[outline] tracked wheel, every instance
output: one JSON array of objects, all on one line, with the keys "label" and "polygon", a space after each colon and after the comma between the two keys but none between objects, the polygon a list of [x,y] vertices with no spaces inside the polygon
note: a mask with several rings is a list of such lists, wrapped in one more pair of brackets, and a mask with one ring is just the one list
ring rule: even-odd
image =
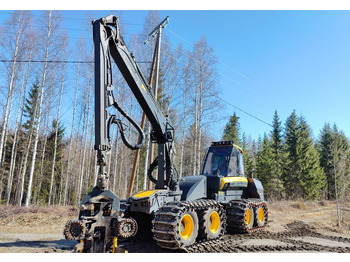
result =
[{"label": "tracked wheel", "polygon": [[180,249],[181,247],[185,247],[194,244],[198,234],[198,217],[195,209],[186,203],[168,203],[158,210],[155,215],[153,222],[153,227],[152,231],[154,235],[154,239],[158,242],[156,243],[163,248],[172,249]]},{"label": "tracked wheel", "polygon": [[188,246],[192,245],[195,241],[198,234],[198,218],[196,212],[189,210],[188,210],[179,216],[177,226],[176,237],[179,242],[180,242],[180,245]]},{"label": "tracked wheel", "polygon": [[225,233],[226,227],[226,216],[224,207],[214,200],[201,199],[201,200],[186,201],[169,203],[166,204],[156,212],[152,224],[153,226],[152,231],[157,244],[163,248],[176,250],[177,249],[187,250],[198,241],[202,242],[208,240],[210,241],[215,238],[217,239]]},{"label": "tracked wheel", "polygon": [[245,210],[244,213],[244,222],[248,231],[253,228],[254,223],[255,219],[255,213],[253,207],[248,205]]},{"label": "tracked wheel", "polygon": [[266,226],[268,218],[267,206],[266,203],[262,203],[258,205],[257,204],[255,211],[255,222],[257,227],[262,227]]},{"label": "tracked wheel", "polygon": [[264,201],[257,199],[240,199],[231,201],[226,205],[227,223],[227,231],[231,233],[250,233],[261,229],[265,227],[267,223],[268,213],[267,205]]},{"label": "tracked wheel", "polygon": [[209,240],[218,238],[224,234],[225,232],[225,224],[226,216],[225,212],[222,207],[218,205],[217,207],[209,207],[208,209],[202,210],[198,212],[199,216],[199,229],[198,240]]}]

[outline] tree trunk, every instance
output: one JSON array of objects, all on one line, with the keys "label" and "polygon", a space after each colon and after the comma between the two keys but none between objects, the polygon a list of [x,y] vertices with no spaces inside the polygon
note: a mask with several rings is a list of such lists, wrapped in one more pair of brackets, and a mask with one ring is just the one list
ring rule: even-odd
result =
[{"label": "tree trunk", "polygon": [[115,159],[114,163],[113,180],[113,187],[112,185],[113,192],[116,192],[117,174],[118,161],[119,149],[119,132],[116,133],[115,146]]},{"label": "tree trunk", "polygon": [[27,195],[26,199],[25,206],[28,207],[30,203],[32,190],[32,184],[35,166],[35,162],[36,158],[38,142],[39,138],[40,123],[41,121],[42,109],[43,99],[46,81],[47,68],[48,64],[48,59],[50,42],[51,34],[51,21],[52,11],[49,11],[48,26],[48,31],[46,45],[46,50],[44,67],[42,83],[41,88],[40,100],[39,107],[39,111],[37,123],[37,129],[36,131],[34,145],[33,150],[33,154],[30,173],[28,185]]},{"label": "tree trunk", "polygon": [[[87,141],[88,127],[86,126],[84,127],[83,136],[84,137],[83,148],[82,159],[81,168],[81,172],[79,188],[78,197],[78,204],[79,204],[82,192],[82,186],[84,175],[85,164]],[[84,120],[84,124],[86,123],[86,125],[89,123],[90,107],[90,96],[92,76],[91,77],[89,80],[89,85],[87,103],[87,118],[86,122]]]},{"label": "tree trunk", "polygon": [[[24,162],[22,166],[21,167],[22,170],[19,172],[22,174],[20,183],[21,185],[18,201],[18,206],[20,206],[22,205],[22,201],[24,194],[25,177],[27,169],[27,163],[29,155],[32,142],[32,139],[34,131],[34,123],[33,126],[31,128],[29,136],[27,141],[27,145],[24,157]],[[37,104],[35,107],[35,111],[34,115],[36,115],[37,108]]]},{"label": "tree trunk", "polygon": [[339,228],[340,224],[340,218],[339,205],[338,196],[337,181],[336,182],[337,178],[336,165],[335,160],[335,156],[333,156],[334,175],[334,184],[335,188],[336,204],[337,220],[337,225]]},{"label": "tree trunk", "polygon": [[77,69],[76,77],[75,90],[74,100],[73,107],[72,122],[71,131],[70,135],[68,152],[67,161],[67,168],[65,185],[64,192],[64,198],[63,203],[64,207],[66,205],[68,188],[68,184],[70,175],[70,171],[71,155],[72,145],[74,130],[75,117],[76,111],[77,93],[79,84],[80,68],[80,64],[82,48],[80,47],[79,51],[79,55]]},{"label": "tree trunk", "polygon": [[185,88],[184,101],[183,114],[183,118],[182,135],[181,149],[180,164],[180,168],[179,177],[181,178],[183,175],[183,164],[184,154],[185,142],[186,126],[186,122],[187,106],[187,102],[188,84],[186,80],[185,81]]},{"label": "tree trunk", "polygon": [[[26,93],[26,89],[28,81],[28,76],[29,72],[30,62],[28,62],[27,67],[27,75],[24,67],[23,69],[22,80],[22,84],[20,94],[19,102],[18,106],[17,115],[16,125],[11,152],[11,159],[8,177],[8,181],[7,188],[5,196],[7,207],[9,204],[11,195],[14,172],[16,163],[17,149],[17,138],[18,132],[20,128],[22,120],[24,103],[25,103]],[[31,61],[32,55],[33,47],[32,47],[29,54],[29,61]],[[22,98],[23,95],[23,100]]]},{"label": "tree trunk", "polygon": [[149,133],[150,135],[150,129],[151,129],[149,121],[148,124],[146,128],[147,132],[145,136],[146,153],[145,156],[144,174],[143,186],[143,190],[147,190],[147,180],[148,174],[147,176],[148,170],[148,166],[149,154],[149,150],[150,146],[149,143],[151,143]]},{"label": "tree trunk", "polygon": [[279,178],[279,164],[278,153],[277,151],[275,160],[276,162],[276,171],[277,187],[277,200],[280,200],[280,193]]},{"label": "tree trunk", "polygon": [[[49,193],[48,206],[50,206],[51,202],[52,195],[52,191],[54,180],[55,166],[57,149],[57,145],[58,133],[60,121],[60,111],[62,98],[64,86],[65,76],[66,63],[64,63],[63,66],[63,70],[62,75],[60,92],[59,97],[59,101],[56,119],[57,123],[55,130],[54,149],[54,151],[52,163],[51,176],[50,188]],[[66,38],[65,40],[62,47],[63,53],[63,58],[65,61],[66,56],[65,52],[66,44],[66,40],[67,42]]]},{"label": "tree trunk", "polygon": [[[3,190],[4,188],[3,181],[5,174],[5,172],[1,172],[0,183],[0,202],[1,204]],[[12,109],[13,104],[14,90],[14,88],[10,98],[10,104],[8,112],[8,123],[9,121]],[[8,130],[6,130],[4,140],[4,145],[3,152],[5,156],[6,145],[8,136]],[[1,162],[0,165],[0,169],[2,165],[2,163]],[[6,127],[7,129],[9,128],[7,127]],[[15,84],[14,85],[15,87]]]},{"label": "tree trunk", "polygon": [[[45,162],[46,150],[48,134],[49,125],[50,113],[50,108],[52,96],[52,90],[49,94],[49,98],[47,102],[46,101],[46,105],[48,109],[45,115],[46,118],[43,131],[44,130],[43,134],[44,143],[42,149],[41,161],[40,166],[40,171],[38,175],[36,177],[36,181],[37,187],[36,194],[37,204],[39,205],[40,198],[40,194],[42,183],[44,170]],[[35,202],[35,197],[33,200],[34,204]]]},{"label": "tree trunk", "polygon": [[21,21],[21,14],[20,14],[18,15],[17,16],[17,24],[18,26],[16,38],[14,54],[13,55],[13,61],[11,70],[10,79],[7,98],[5,109],[5,114],[3,124],[3,126],[0,139],[0,167],[2,166],[3,156],[3,151],[5,147],[5,143],[6,143],[5,139],[8,127],[9,120],[10,114],[9,109],[12,103],[10,103],[11,98],[13,94],[15,78],[16,76],[16,69],[17,61],[19,50],[19,43],[23,30],[22,26],[20,25]]},{"label": "tree trunk", "polygon": [[[198,118],[198,137],[197,156],[197,167],[196,169],[199,176],[201,169],[200,170],[201,159],[201,146],[202,140],[201,142],[202,134],[202,111],[203,87],[203,83],[201,79],[199,94],[199,99]],[[200,78],[202,78],[201,76]]]},{"label": "tree trunk", "polygon": [[63,184],[63,172],[64,168],[63,163],[65,161],[61,161],[61,175],[60,179],[59,192],[59,200],[58,205],[60,205],[61,207],[62,203],[62,198],[63,188],[62,190]]},{"label": "tree trunk", "polygon": [[[90,191],[89,190],[90,180],[91,174],[90,176],[91,170],[91,166],[92,154],[95,152],[94,147],[94,142],[93,138],[94,130],[94,124],[93,126],[94,120],[94,114],[93,114],[91,126],[90,131],[90,145],[88,159],[88,167],[86,183],[86,192]],[[93,162],[94,164],[95,166],[95,162]]]},{"label": "tree trunk", "polygon": [[193,172],[192,170],[193,175],[197,175],[196,174],[197,169],[196,171],[197,164],[196,166],[197,156],[197,143],[198,135],[197,137],[198,129],[198,118],[197,103],[198,97],[197,86],[195,92],[194,108],[195,112],[194,113],[194,148],[193,153],[194,151],[193,159],[194,157],[193,166]]}]

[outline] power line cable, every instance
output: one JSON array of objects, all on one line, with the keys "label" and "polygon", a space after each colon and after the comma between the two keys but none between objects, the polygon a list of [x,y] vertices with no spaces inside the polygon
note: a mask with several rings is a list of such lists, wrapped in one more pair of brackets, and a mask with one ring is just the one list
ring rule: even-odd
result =
[{"label": "power line cable", "polygon": [[[207,55],[211,56],[214,59],[219,63],[248,80],[250,81],[254,81],[252,80],[244,74],[233,68],[225,63],[224,63],[215,57],[209,54]],[[198,48],[193,44],[192,43],[173,31],[167,28],[164,29],[168,31],[183,41],[187,43],[192,46],[198,50]],[[76,18],[67,17],[59,16],[51,16],[54,18],[59,18],[63,19],[72,20],[86,21],[88,19]],[[64,29],[74,31],[84,31],[89,32],[89,30],[85,29],[64,28],[63,28],[58,28],[60,29]],[[119,22],[120,24],[133,25],[143,26],[143,24],[134,23],[124,22]],[[14,14],[14,12],[12,12],[0,11],[0,13],[5,14]],[[42,15],[38,15],[32,14],[34,16],[40,16]],[[236,81],[234,80],[233,80],[231,81]]]},{"label": "power line cable", "polygon": [[[52,16],[52,18],[59,18],[69,20],[88,21],[86,20],[88,19],[79,18],[75,18],[60,16]],[[125,22],[121,22],[121,21],[118,23],[128,25],[132,25],[143,26],[143,24],[133,23]],[[0,11],[0,14],[14,14],[14,12],[8,12]],[[40,17],[41,15],[32,14],[31,12],[32,17],[33,16],[35,16]]]},{"label": "power line cable", "polygon": [[[58,60],[51,60],[47,61],[39,60],[17,60],[15,61],[19,63],[30,63],[28,62],[37,63],[45,63],[43,62],[52,63],[69,63],[73,64],[82,63],[93,63],[93,61],[80,61]],[[225,100],[217,95],[214,94],[210,92],[207,92],[211,95],[214,96],[229,105],[233,107],[251,117],[271,127],[272,127],[272,125],[261,119],[242,109]],[[215,57],[209,54],[208,55],[210,56],[221,64],[222,64],[229,68],[240,75],[249,80],[251,80],[243,74],[232,68],[224,63],[220,61]],[[199,49],[197,47],[190,42],[183,38],[179,35],[172,31],[166,28],[164,28],[168,31],[178,37],[192,46],[197,49]],[[63,29],[75,31],[89,31],[91,30],[84,29],[62,28],[56,28],[59,29]],[[232,79],[224,75],[223,76],[225,77],[231,81],[232,81],[244,87],[244,85],[235,80]],[[0,62],[14,62],[15,60],[11,60],[1,59]],[[84,19],[61,17],[63,19],[85,20],[87,19]],[[173,47],[170,43],[165,42],[167,45]],[[146,62],[141,61],[137,63],[148,63]],[[182,52],[181,53],[183,54],[187,56],[189,55]],[[5,14],[14,14],[9,12],[8,12]],[[168,53],[167,55],[170,56],[174,57]],[[192,57],[191,58],[197,61],[199,61]],[[39,26],[31,26],[34,27],[41,27]],[[196,69],[192,68],[194,70],[198,72]],[[0,11],[0,13],[5,13],[1,11]],[[32,15],[35,16],[40,16],[38,15]],[[210,75],[204,74],[205,75],[209,76]],[[7,23],[3,23],[1,24],[5,24]],[[127,24],[129,23],[125,23],[123,24]],[[136,25],[140,25],[142,24],[138,24]]]},{"label": "power line cable", "polygon": [[[226,101],[226,100],[213,93],[209,91],[207,91],[209,94],[219,99],[229,105],[235,108],[245,114],[271,127],[273,127],[272,125],[256,116],[246,111],[231,103]],[[190,68],[198,73],[200,73],[198,70],[192,67],[190,67]],[[165,54],[172,57],[172,58],[176,58],[170,54],[165,52]],[[206,74],[202,72],[203,75],[210,76]],[[180,63],[182,63],[181,61]]]},{"label": "power line cable", "polygon": [[[50,60],[46,61],[40,60],[18,60],[4,59],[0,59],[0,62],[9,63],[13,62],[20,63],[46,63],[44,62],[51,63],[63,63],[76,64],[80,63],[81,64],[90,64],[95,62],[93,61],[82,61],[58,60]],[[137,63],[153,63],[150,61],[137,61]]]},{"label": "power line cable", "polygon": [[[230,89],[234,89],[237,92],[241,94],[243,93],[239,90],[235,88],[230,85],[221,82],[221,86],[222,85],[229,87]],[[167,52],[165,52],[167,55],[176,60],[177,58],[174,57],[174,56]],[[190,68],[198,73],[200,72],[196,69],[190,66],[188,67]],[[179,52],[184,54],[186,55],[192,59],[197,60],[195,61],[199,61],[192,57],[187,55],[186,53],[181,52]],[[240,83],[234,80],[230,79],[228,79],[236,83],[240,84]],[[203,74],[206,76],[210,76],[208,74],[202,73]],[[183,65],[185,65],[184,62],[179,62]],[[218,72],[219,76],[221,74],[222,76],[222,74]]]},{"label": "power line cable", "polygon": [[210,92],[207,93],[212,94],[210,95],[214,96],[221,100],[227,104],[233,107],[247,115],[267,125],[271,127],[272,127],[274,126],[261,119],[244,110],[229,102],[228,102],[222,98],[217,95],[214,94]]},{"label": "power line cable", "polygon": [[[59,30],[77,31],[92,33],[92,30],[84,29],[71,28],[63,27],[57,27],[54,29]],[[25,27],[42,28],[47,28],[43,25],[29,25]],[[124,33],[123,34],[123,35],[127,35],[132,36],[130,35],[144,36],[148,36],[143,34]],[[87,39],[91,40],[91,38],[84,37],[80,37],[68,36],[71,38],[80,38]],[[0,23],[0,25],[17,25],[14,23]]]},{"label": "power line cable", "polygon": [[[220,97],[216,97],[219,99],[223,101],[231,106],[248,115],[265,124],[271,127],[273,127],[272,125],[261,119],[232,104],[226,101]],[[167,28],[164,28],[168,31],[187,43],[194,47],[194,48],[199,49],[196,47],[190,42],[185,39],[179,35]],[[231,81],[232,81],[244,87],[247,87],[236,81],[227,77],[221,73],[218,73]],[[214,57],[213,58],[215,59],[220,63],[230,68],[229,66],[223,63]],[[311,114],[308,114],[319,120],[321,120],[321,119]],[[241,74],[241,73],[232,68],[230,69],[234,70],[237,73]],[[182,53],[188,56],[188,55],[182,52],[180,53]],[[166,44],[169,44],[165,42],[163,42]],[[242,76],[246,77],[243,75],[242,75]],[[169,45],[171,45],[170,43]],[[210,55],[209,53],[208,55]],[[193,57],[192,59],[194,59]],[[248,80],[250,80],[249,78]],[[221,84],[223,84],[222,82]],[[227,84],[226,86],[228,86]]]},{"label": "power line cable", "polygon": [[0,62],[9,63],[13,62],[20,63],[46,63],[44,62],[51,63],[69,63],[73,64],[84,63],[93,63],[93,61],[78,61],[60,60],[50,60],[46,61],[40,60],[14,60],[0,59]]},{"label": "power line cable", "polygon": [[[171,44],[166,41],[163,41],[163,43],[169,46],[174,48],[174,52],[175,51],[179,52],[194,60],[198,62],[200,62],[200,61],[192,56],[189,55],[184,52],[177,50],[175,50],[175,47]],[[221,73],[219,73],[220,75],[233,82],[245,88],[250,89],[245,85],[243,84],[238,81],[231,78]]]},{"label": "power line cable", "polygon": [[[223,65],[227,68],[241,76],[246,79],[252,82],[253,82],[253,80],[249,78],[249,77],[235,69],[219,60],[215,57],[209,54],[207,55],[211,56],[214,59],[219,63]],[[196,46],[189,41],[182,37],[178,34],[171,30],[167,28],[164,29],[168,31],[171,33],[182,40],[183,41],[189,44],[198,50],[199,50]]]}]

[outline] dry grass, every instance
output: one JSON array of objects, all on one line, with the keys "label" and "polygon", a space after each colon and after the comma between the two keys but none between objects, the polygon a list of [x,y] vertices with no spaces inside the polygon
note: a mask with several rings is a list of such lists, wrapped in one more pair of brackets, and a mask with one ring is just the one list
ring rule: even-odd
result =
[{"label": "dry grass", "polygon": [[[336,227],[336,206],[334,201],[287,201],[269,201],[269,217],[268,230],[274,232],[278,232],[286,230],[286,225],[297,221],[301,221],[311,226],[321,233],[328,233],[341,234],[346,237],[350,237],[350,211],[345,211],[344,221],[340,227]],[[0,232],[15,233],[61,233],[66,221],[70,219],[77,219],[78,213],[78,208],[71,206],[64,207],[60,206],[43,207],[43,206],[26,207],[0,206]]]},{"label": "dry grass", "polygon": [[270,201],[269,204],[269,215],[270,224],[273,231],[274,226],[283,225],[299,220],[309,225],[314,228],[321,233],[331,232],[332,233],[338,233],[343,234],[348,237],[350,236],[350,212],[345,210],[344,215],[344,219],[342,224],[338,227],[336,226],[337,222],[336,209],[336,205],[335,201],[307,201],[303,202],[289,201]]},{"label": "dry grass", "polygon": [[72,206],[68,207],[55,206],[47,207],[38,206],[28,207],[0,206],[0,228],[1,232],[22,233],[61,233],[62,229],[64,225],[68,219],[76,219],[78,214],[78,209]]}]

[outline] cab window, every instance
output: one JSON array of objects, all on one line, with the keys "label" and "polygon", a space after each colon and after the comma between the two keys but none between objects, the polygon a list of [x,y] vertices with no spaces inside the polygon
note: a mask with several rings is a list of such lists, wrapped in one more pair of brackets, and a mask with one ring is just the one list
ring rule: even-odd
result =
[{"label": "cab window", "polygon": [[203,168],[202,174],[205,175],[222,175],[226,176],[227,174],[230,161],[230,157],[232,150],[232,146],[222,146],[218,147],[213,147],[209,148],[205,161]]}]

